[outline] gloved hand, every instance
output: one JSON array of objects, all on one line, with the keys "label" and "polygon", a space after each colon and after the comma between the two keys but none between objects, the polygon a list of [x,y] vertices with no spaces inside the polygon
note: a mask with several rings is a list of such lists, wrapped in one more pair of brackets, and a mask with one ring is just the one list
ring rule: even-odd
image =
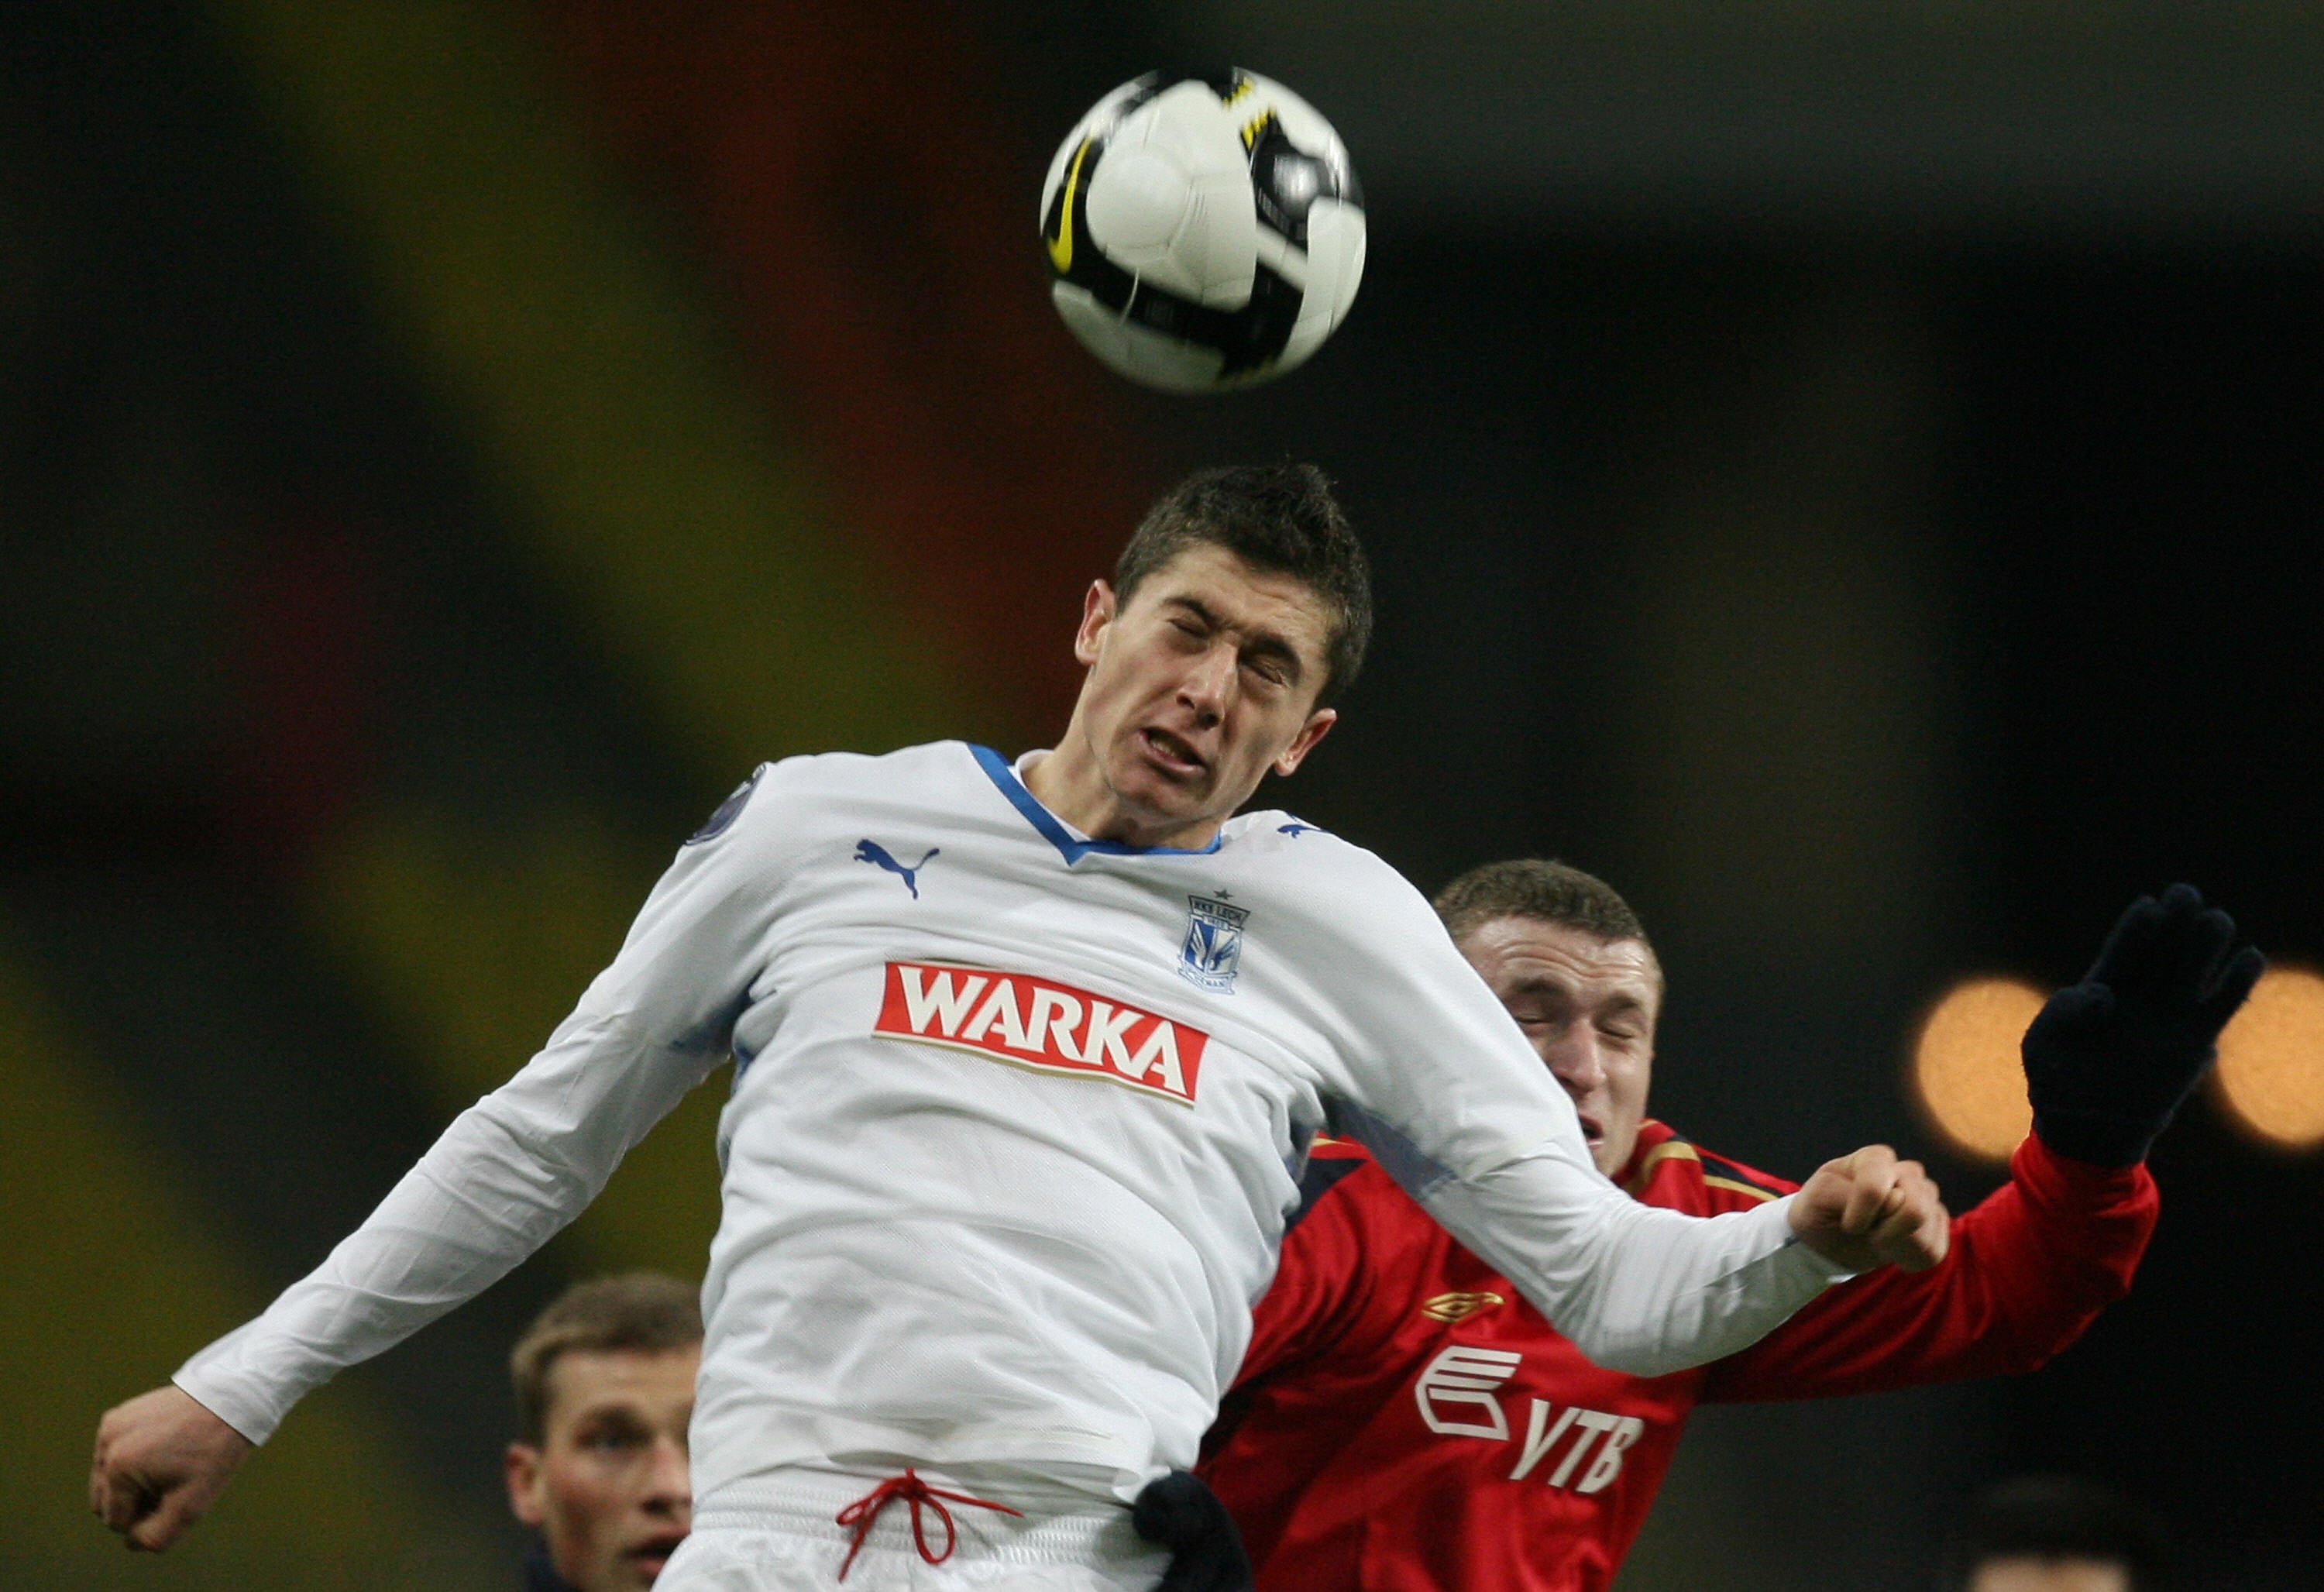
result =
[{"label": "gloved hand", "polygon": [[2218,1035],[2244,1001],[2266,965],[2259,951],[2247,945],[2230,955],[2236,926],[2225,912],[2207,908],[2195,888],[2179,883],[2156,898],[2143,896],[2124,912],[2083,980],[2053,993],[2024,1036],[2022,1054],[2037,1136],[2059,1155],[2102,1166],[2121,1167],[2141,1162],[2212,1059]]},{"label": "gloved hand", "polygon": [[1157,1592],[1252,1592],[1253,1575],[1235,1523],[1209,1486],[1190,1472],[1174,1471],[1147,1485],[1133,1504],[1132,1524],[1141,1537],[1172,1551],[1172,1562]]}]

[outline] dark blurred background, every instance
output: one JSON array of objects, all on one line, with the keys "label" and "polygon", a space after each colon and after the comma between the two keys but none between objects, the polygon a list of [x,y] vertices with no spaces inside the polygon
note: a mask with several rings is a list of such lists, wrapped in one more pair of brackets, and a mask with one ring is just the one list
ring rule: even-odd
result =
[{"label": "dark blurred background", "polygon": [[[2280,960],[2324,959],[2324,9],[2272,4],[1736,7],[1676,0],[1334,5],[407,0],[16,1],[0,10],[0,1413],[17,1516],[0,1541],[0,1581],[37,1587],[512,1586],[515,1541],[497,1495],[506,1346],[528,1313],[574,1276],[641,1263],[695,1275],[715,1211],[713,1084],[633,1155],[597,1209],[496,1291],[308,1403],[181,1551],[134,1563],[81,1511],[92,1422],[313,1265],[459,1108],[518,1066],[606,957],[670,847],[760,759],[948,735],[1041,745],[1071,703],[1074,605],[1145,502],[1190,465],[1298,455],[1336,474],[1379,566],[1379,650],[1330,747],[1274,800],[1382,852],[1425,888],[1494,856],[1555,853],[1607,875],[1641,906],[1671,971],[1656,1112],[1724,1152],[1789,1174],[1873,1136],[1929,1155],[1959,1207],[1999,1174],[1945,1149],[1907,1096],[1904,1059],[1917,1013],[1965,971],[2070,980],[2129,896],[2179,877],[2201,883]],[[2324,1159],[2261,1146],[2200,1101],[2157,1152],[2166,1216],[2135,1294],[2051,1368],[2008,1385],[1702,1415],[1624,1587],[1918,1588],[1968,1491],[2036,1467],[2115,1482],[2174,1527],[2207,1587],[2313,1587],[2324,1549],[2318,1319]],[[1048,150],[1099,93],[1149,67],[1232,62],[1285,79],[1337,122],[1368,189],[1371,260],[1353,316],[1309,368],[1248,394],[1194,403],[1131,390],[1079,353],[1044,301],[1034,209]]]}]

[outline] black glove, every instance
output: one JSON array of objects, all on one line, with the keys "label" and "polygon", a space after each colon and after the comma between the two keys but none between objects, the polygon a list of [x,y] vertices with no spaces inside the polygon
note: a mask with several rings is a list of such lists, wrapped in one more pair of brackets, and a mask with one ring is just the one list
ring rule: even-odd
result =
[{"label": "black glove", "polygon": [[1142,1538],[1172,1550],[1172,1562],[1157,1592],[1252,1592],[1253,1575],[1236,1525],[1218,1498],[1200,1478],[1186,1471],[1174,1471],[1148,1484],[1137,1496],[1131,1517],[1134,1528]]},{"label": "black glove", "polygon": [[2212,1059],[2218,1035],[2246,998],[2266,965],[2259,951],[2247,945],[2229,955],[2236,931],[2227,914],[2206,907],[2195,888],[2179,883],[2156,898],[2144,896],[2125,910],[2082,981],[2053,993],[2024,1036],[2022,1054],[2036,1133],[2050,1149],[2075,1160],[2114,1168],[2141,1162]]}]

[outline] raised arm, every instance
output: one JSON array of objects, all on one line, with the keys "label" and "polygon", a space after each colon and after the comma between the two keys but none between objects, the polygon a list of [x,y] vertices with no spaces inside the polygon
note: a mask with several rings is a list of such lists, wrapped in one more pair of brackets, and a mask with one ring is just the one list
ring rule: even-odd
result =
[{"label": "raised arm", "polygon": [[2011,1182],[1956,1223],[1953,1253],[1943,1266],[1922,1276],[1870,1276],[1819,1300],[1769,1338],[1712,1370],[1704,1397],[1729,1400],[1797,1398],[1877,1391],[1953,1378],[2031,1370],[2073,1341],[2106,1305],[2125,1294],[2154,1225],[2160,1201],[2143,1158],[2209,1063],[2218,1035],[2264,966],[2255,950],[2233,952],[2234,924],[2181,885],[2127,908],[2083,980],[2053,994],[2023,1041],[2024,1061],[2036,1128],[2013,1156]]},{"label": "raised arm", "polygon": [[[1572,1105],[1500,1004],[1459,954],[1424,901],[1407,888],[1381,891],[1361,920],[1362,959],[1346,958],[1334,992],[1350,1015],[1352,1071],[1342,1130],[1362,1140],[1388,1172],[1457,1238],[1503,1272],[1585,1354],[1611,1368],[1653,1376],[1723,1357],[1757,1339],[1836,1280],[1886,1260],[1931,1265],[1944,1253],[1943,1210],[1919,1170],[1877,1146],[1828,1165],[1798,1194],[1750,1211],[1704,1219],[1640,1205],[1622,1193],[1592,1165]],[[1353,906],[1333,911],[1339,922],[1355,918]]]},{"label": "raised arm", "polygon": [[2033,1370],[2077,1339],[2106,1305],[2125,1295],[2160,1210],[2153,1182],[2144,1167],[2102,1168],[2061,1157],[2034,1136],[2015,1153],[2011,1181],[1953,1223],[1951,1251],[1941,1265],[1916,1275],[1884,1271],[1829,1292],[1754,1346],[1712,1367],[1702,1392],[1705,1402],[1798,1399],[1883,1391],[1940,1381]]},{"label": "raised arm", "polygon": [[507,1083],[462,1113],[360,1228],[257,1318],[193,1356],[165,1387],[116,1408],[101,1422],[91,1476],[91,1508],[139,1549],[161,1551],[208,1507],[249,1447],[266,1441],[298,1399],[343,1368],[380,1353],[499,1280],[594,1200],[627,1151],[727,1054],[771,889],[754,824],[732,827],[689,842],[651,893],[619,953],[543,1049]]},{"label": "raised arm", "polygon": [[1606,1182],[1583,1156],[1546,1144],[1497,1167],[1463,1176],[1423,1177],[1406,1183],[1445,1228],[1506,1274],[1564,1336],[1601,1366],[1639,1376],[1658,1376],[1735,1354],[1767,1333],[1835,1282],[1887,1263],[1919,1271],[1941,1260],[1949,1238],[1946,1212],[1920,1168],[1877,1145],[1825,1164],[1800,1192],[1747,1211],[1701,1219],[1637,1203]]}]

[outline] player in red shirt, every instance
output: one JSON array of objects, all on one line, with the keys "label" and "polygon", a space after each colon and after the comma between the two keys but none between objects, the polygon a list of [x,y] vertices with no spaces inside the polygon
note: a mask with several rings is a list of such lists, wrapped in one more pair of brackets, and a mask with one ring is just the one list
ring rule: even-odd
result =
[{"label": "player in red shirt", "polygon": [[[2126,913],[2088,980],[2055,996],[2025,1044],[2038,1130],[2015,1154],[2010,1182],[1954,1223],[1948,1259],[1917,1275],[1886,1267],[1833,1289],[1751,1348],[1705,1367],[1648,1379],[1593,1366],[1487,1264],[1456,1243],[1358,1146],[1320,1142],[1241,1371],[1209,1439],[1202,1472],[1240,1523],[1261,1592],[1598,1592],[1612,1580],[1665,1476],[1689,1412],[1700,1402],[1824,1397],[2034,1368],[2070,1342],[2127,1286],[2156,1220],[2159,1199],[2143,1155],[2208,1062],[2213,1039],[2260,971],[2256,952],[2227,958],[2234,926],[2183,886]],[[1796,1186],[1705,1151],[1644,1115],[1663,979],[1653,952],[1629,907],[1603,882],[1557,863],[1495,863],[1455,881],[1436,902],[1452,934],[1573,1096],[1600,1167],[1640,1201],[1701,1215],[1745,1209]]]}]

